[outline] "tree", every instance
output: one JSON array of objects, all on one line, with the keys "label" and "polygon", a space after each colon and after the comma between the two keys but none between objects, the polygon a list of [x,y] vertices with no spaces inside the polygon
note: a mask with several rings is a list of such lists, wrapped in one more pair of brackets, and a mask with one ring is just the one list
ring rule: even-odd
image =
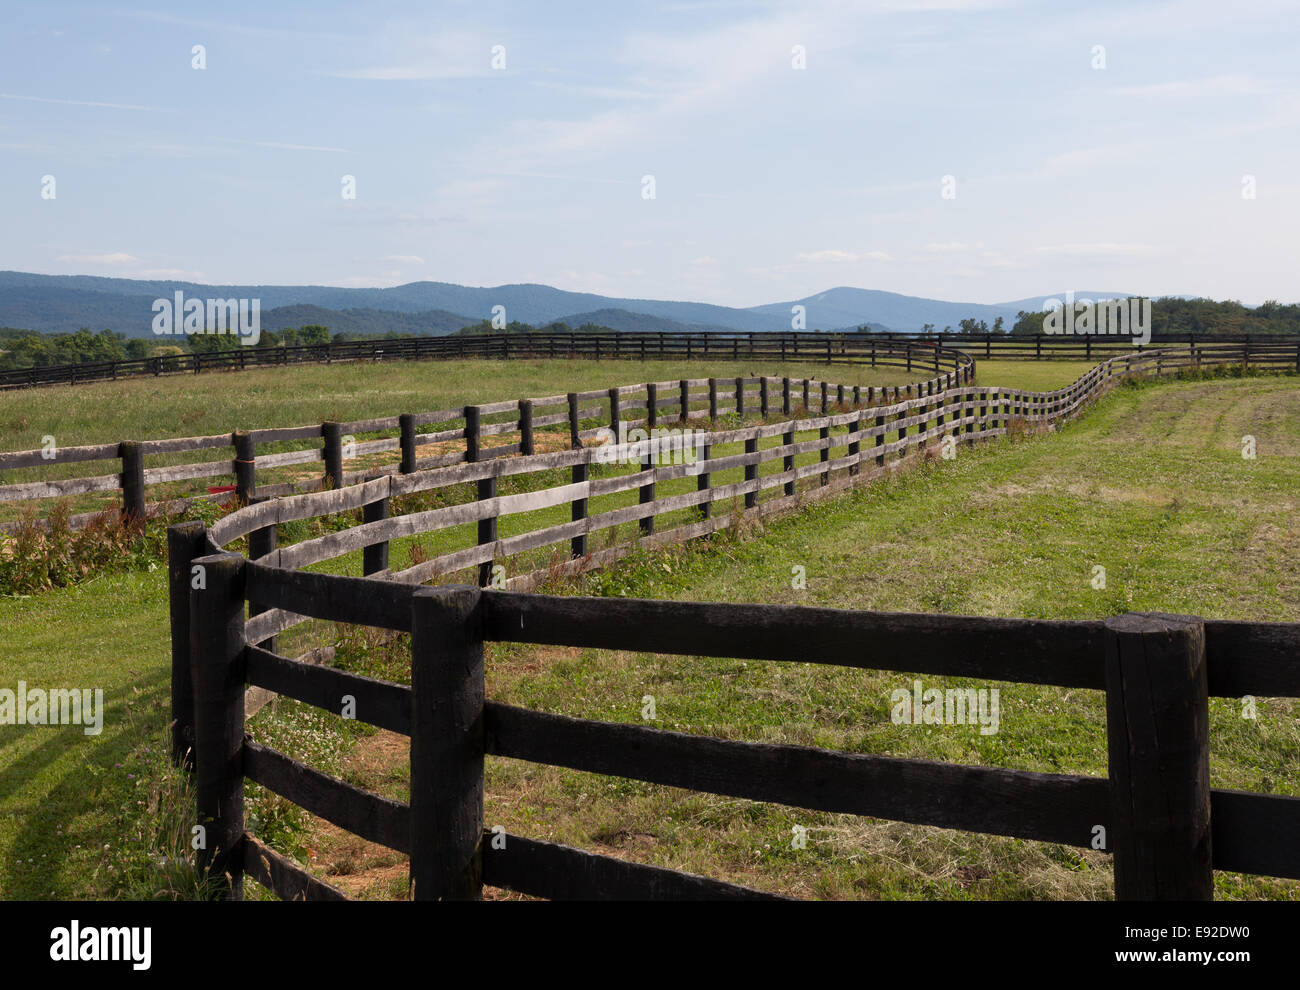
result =
[{"label": "tree", "polygon": [[992,327],[992,333],[1000,334],[1004,332],[1003,327],[1004,322],[1003,317],[999,315],[995,320]]},{"label": "tree", "polygon": [[308,346],[328,344],[331,338],[329,328],[321,325],[303,325],[298,332],[299,341],[303,345]]}]

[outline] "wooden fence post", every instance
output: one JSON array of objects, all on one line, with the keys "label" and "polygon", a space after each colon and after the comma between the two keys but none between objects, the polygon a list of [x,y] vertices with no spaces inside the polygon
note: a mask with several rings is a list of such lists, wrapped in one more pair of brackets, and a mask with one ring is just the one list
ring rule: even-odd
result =
[{"label": "wooden fence post", "polygon": [[684,379],[679,382],[680,402],[680,420],[684,423],[688,421],[689,417],[689,381]]},{"label": "wooden fence post", "polygon": [[[795,467],[795,457],[792,452],[783,457],[783,473],[788,473],[793,471]],[[794,430],[790,430],[782,434],[782,445],[788,448],[794,444],[796,434]],[[793,496],[796,491],[796,482],[793,478],[783,484],[783,494],[787,497]],[[787,398],[789,393],[787,388],[786,392]]]},{"label": "wooden fence post", "polygon": [[171,724],[172,758],[175,765],[192,770],[194,765],[194,705],[190,647],[190,601],[191,565],[196,558],[205,554],[205,525],[198,520],[173,524],[168,529],[168,558],[169,612],[171,635]]},{"label": "wooden fence post", "polygon": [[571,449],[581,449],[583,445],[581,440],[579,427],[580,417],[578,393],[567,393],[570,439]]},{"label": "wooden fence post", "polygon": [[239,430],[234,433],[234,470],[236,481],[236,497],[239,505],[251,505],[255,496],[255,446],[251,434],[247,431]]},{"label": "wooden fence post", "polygon": [[[644,442],[645,446],[640,461],[640,468],[641,472],[652,471],[655,467],[655,451],[656,441],[647,438]],[[639,505],[644,506],[649,505],[654,507],[656,486],[652,473],[651,480],[640,486],[639,491]],[[653,534],[655,521],[653,514],[641,517],[638,521],[640,534],[644,536]]]},{"label": "wooden fence post", "polygon": [[[706,470],[700,472],[697,476],[697,492],[707,491],[711,486],[711,474]],[[706,443],[700,452],[700,463],[707,468],[707,463],[711,457],[712,444]],[[699,506],[702,518],[707,519],[711,518],[711,499],[705,499]]]},{"label": "wooden fence post", "polygon": [[618,387],[608,389],[608,398],[610,406],[610,428],[614,437],[613,442],[617,445],[620,441],[620,426],[621,422],[620,399],[620,393]]},{"label": "wooden fence post", "polygon": [[[467,462],[476,463],[482,461],[481,435],[481,409],[477,406],[466,406],[463,413],[466,421]],[[493,516],[478,520],[477,546],[484,546],[497,542],[497,516]],[[496,497],[497,488],[495,476],[477,480],[477,500],[484,501]],[[486,587],[491,581],[492,577],[493,561],[480,562],[479,573],[479,585]]]},{"label": "wooden fence post", "polygon": [[324,487],[336,489],[342,487],[343,476],[342,461],[342,427],[340,423],[334,422],[324,422],[322,426],[322,434],[324,442],[323,451],[323,457],[325,468]]},{"label": "wooden fence post", "polygon": [[[828,464],[830,452],[829,447],[829,442],[830,430],[829,426],[822,426],[819,431],[819,437],[823,444],[820,449],[819,454],[819,461],[823,464]],[[830,473],[829,468],[821,471],[820,476],[820,484],[824,486],[830,483]]]},{"label": "wooden fence post", "polygon": [[[883,448],[885,444],[885,428],[886,418],[882,415],[875,416],[875,426],[879,431],[875,440],[875,446],[878,448]],[[876,456],[876,464],[879,469],[885,467],[885,455],[883,450],[879,450]]]},{"label": "wooden fence post", "polygon": [[484,713],[485,693],[481,590],[470,586],[418,587],[413,594],[412,631],[410,786],[410,892],[413,900],[477,900],[481,898],[482,856],[481,846],[484,824]]},{"label": "wooden fence post", "polygon": [[123,521],[128,528],[143,529],[147,515],[144,475],[143,455],[140,443],[135,441],[123,441],[119,447],[119,456],[122,462],[121,485],[123,493]]},{"label": "wooden fence post", "polygon": [[[857,434],[857,439],[851,441],[848,447],[848,452],[850,456],[860,458],[860,440],[864,422],[864,416],[860,409],[856,422],[850,425],[849,429]],[[850,477],[857,476],[860,472],[860,462],[855,462],[849,466],[849,472]]]},{"label": "wooden fence post", "polygon": [[200,568],[190,587],[190,648],[194,694],[194,737],[198,823],[203,829],[203,847],[197,850],[197,866],[210,877],[224,880],[224,893],[233,900],[242,898],[244,808],[243,750],[245,673],[244,610],[245,561],[237,554],[218,554],[196,558],[191,566]]},{"label": "wooden fence post", "polygon": [[709,417],[711,422],[716,422],[718,415],[717,380],[712,377],[708,379],[709,403]]},{"label": "wooden fence post", "polygon": [[534,452],[533,404],[531,399],[520,399],[519,406],[520,456],[531,456]]},{"label": "wooden fence post", "polygon": [[820,384],[820,411],[823,416],[828,415],[829,397],[829,383],[823,380]]},{"label": "wooden fence post", "polygon": [[[582,444],[579,434],[579,399],[577,393],[567,393],[571,449],[582,449]],[[574,558],[581,558],[587,556],[587,534],[581,533],[571,538],[571,553]],[[588,482],[588,463],[584,461],[574,465],[572,469],[571,481],[575,484]],[[573,500],[571,518],[575,522],[585,519],[587,515],[587,498]]]},{"label": "wooden fence post", "polygon": [[[277,524],[273,523],[248,533],[248,559],[255,560],[275,551],[278,543]],[[249,600],[248,611],[250,617],[267,611],[269,607]],[[271,652],[277,652],[277,638],[273,637],[255,644]],[[255,498],[254,503],[269,501],[267,497]]]},{"label": "wooden fence post", "polygon": [[1213,895],[1208,739],[1209,719],[1204,625],[1200,619],[1183,616],[1129,613],[1105,621],[1105,672],[1111,821],[1106,845],[1113,851],[1116,900],[1211,900]]},{"label": "wooden fence post", "polygon": [[770,378],[765,375],[760,378],[760,417],[765,420],[769,417],[769,386]]},{"label": "wooden fence post", "polygon": [[791,415],[791,397],[790,378],[787,376],[782,378],[782,411],[783,415],[787,416]]},{"label": "wooden fence post", "polygon": [[735,411],[738,418],[743,419],[744,415],[744,404],[745,400],[744,393],[744,378],[739,376],[735,378]]},{"label": "wooden fence post", "polygon": [[[745,465],[744,472],[744,478],[746,482],[751,482],[756,480],[758,476],[758,464],[756,458],[754,461]],[[756,489],[752,491],[747,491],[744,496],[744,505],[746,509],[754,508],[757,504],[758,494]],[[756,455],[758,450],[758,438],[747,438],[744,443],[744,450],[747,455]]]},{"label": "wooden fence post", "polygon": [[[389,566],[389,541],[385,540],[366,545],[363,549],[363,576],[367,576],[387,570]],[[389,496],[363,505],[363,523],[377,522],[389,518],[390,508]],[[365,479],[368,483],[385,476],[376,474]]]},{"label": "wooden fence post", "polygon": [[410,414],[401,414],[399,417],[401,458],[400,473],[409,474],[416,472],[416,435],[414,415]]},{"label": "wooden fence post", "polygon": [[657,426],[657,385],[654,383],[647,383],[645,387],[647,395],[647,426],[652,429]]}]

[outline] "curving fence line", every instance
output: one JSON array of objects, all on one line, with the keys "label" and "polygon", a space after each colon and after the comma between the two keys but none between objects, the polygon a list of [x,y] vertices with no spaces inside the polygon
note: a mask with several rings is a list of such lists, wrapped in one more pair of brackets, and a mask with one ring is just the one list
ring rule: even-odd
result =
[{"label": "curving fence line", "polygon": [[[270,428],[200,437],[174,438],[0,453],[0,471],[102,461],[118,461],[115,472],[88,477],[0,484],[0,503],[53,499],[116,491],[123,515],[138,521],[157,511],[175,512],[192,501],[250,499],[254,466],[269,470],[324,463],[324,474],[310,480],[261,487],[262,495],[283,495],[351,484],[371,471],[406,471],[466,462],[469,457],[470,432],[464,407],[373,419],[285,428]],[[665,414],[685,403],[688,420],[738,411],[735,388],[741,388],[739,412],[744,412],[745,391],[753,401],[747,409],[768,412],[770,392],[783,380],[749,377],[739,386],[729,379],[696,379],[578,392],[580,420],[617,424],[620,402],[625,411],[647,408],[650,388],[659,389],[658,409]],[[961,351],[888,340],[863,346],[826,346],[824,358],[833,364],[859,364],[917,372],[930,371],[946,385],[974,378],[974,362]],[[476,405],[481,421],[479,443],[507,432],[518,435],[516,445],[490,447],[492,457],[522,452],[525,429],[544,429],[565,423],[572,413],[569,396],[560,395]],[[738,334],[724,352],[697,353],[696,358],[772,358],[789,353],[791,359],[823,358],[823,352],[760,339],[743,348]],[[845,402],[844,387],[804,378],[793,383],[804,409],[819,399],[825,411],[829,394]],[[150,487],[198,481],[217,482],[222,491],[150,502]],[[147,458],[212,450],[227,451],[221,459],[176,465],[148,465]],[[361,472],[354,466],[376,454],[401,450],[403,462]],[[321,446],[258,454],[257,449],[307,441]],[[77,513],[70,521],[74,529],[88,523],[98,512]],[[533,355],[519,346],[504,356],[519,358]],[[881,389],[866,389],[867,401],[874,401]],[[926,386],[925,382],[903,387],[909,391]],[[581,437],[594,435],[594,424]]]},{"label": "curving fence line", "polygon": [[[196,769],[199,811],[209,840],[199,860],[238,897],[245,872],[284,898],[331,899],[343,896],[246,832],[242,800],[248,778],[342,828],[409,855],[414,898],[477,898],[484,883],[540,897],[767,897],[735,885],[483,829],[483,762],[489,754],[756,800],[1102,849],[1114,854],[1116,897],[1127,899],[1210,899],[1215,868],[1300,879],[1300,799],[1209,788],[1208,697],[1300,696],[1300,624],[1210,621],[1194,617],[1132,614],[1105,621],[1059,622],[788,607],[573,598],[420,583],[478,566],[480,584],[496,583],[493,565],[545,547],[565,546],[563,565],[515,574],[506,587],[530,588],[541,575],[602,564],[640,544],[698,537],[880,476],[944,446],[1056,426],[1128,375],[1178,370],[1182,358],[1152,352],[1103,362],[1065,389],[1046,393],[930,381],[914,395],[844,412],[705,433],[702,460],[657,464],[649,440],[495,459],[471,447],[466,464],[384,475],[355,486],[250,504],[212,526],[184,523],[169,530],[173,652],[173,756]],[[864,667],[863,641],[893,669],[1104,690],[1107,697],[1109,773],[1107,778],[1033,773],[741,742],[544,714],[485,699],[482,644],[491,640]],[[334,711],[350,696],[356,718],[411,737],[411,802],[391,802],[312,769],[245,737],[245,684]],[[411,688],[298,662],[276,653],[275,636],[310,618],[367,625],[412,635]],[[388,542],[465,524],[477,524],[476,543],[395,571],[388,566]],[[278,524],[360,508],[364,524],[281,548],[275,544]],[[389,518],[389,499],[473,485],[472,499]],[[496,524],[516,514],[567,508],[573,518],[502,538]],[[359,551],[364,555],[362,578],[302,570]],[[586,542],[593,533],[635,523],[636,537],[592,553]],[[497,482],[532,475],[538,487],[499,495]],[[592,476],[611,457],[630,460],[636,471]],[[621,495],[630,503],[591,514],[590,500]],[[684,511],[694,518],[660,530],[655,520]],[[656,390],[651,389],[645,426],[660,422]],[[247,537],[248,558],[222,547]],[[714,513],[718,500],[740,501],[734,513]]]}]

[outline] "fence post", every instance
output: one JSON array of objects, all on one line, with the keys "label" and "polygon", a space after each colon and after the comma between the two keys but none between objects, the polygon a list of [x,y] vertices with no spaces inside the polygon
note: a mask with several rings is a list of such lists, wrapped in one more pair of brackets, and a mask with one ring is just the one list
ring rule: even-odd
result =
[{"label": "fence post", "polygon": [[[758,465],[756,457],[752,462],[746,463],[744,470],[744,478],[746,482],[754,482],[758,476]],[[754,508],[757,504],[758,492],[755,487],[755,490],[746,492],[744,496],[744,505],[746,509]],[[745,439],[744,450],[747,455],[756,455],[758,450],[758,437]]]},{"label": "fence post", "polygon": [[240,505],[252,504],[255,494],[255,445],[249,431],[238,430],[233,435],[235,449],[234,472],[236,480],[236,498]]},{"label": "fence post", "polygon": [[[860,444],[861,432],[863,428],[864,416],[860,409],[855,422],[849,428],[857,434],[857,439],[853,440],[848,446],[848,452],[851,457],[856,457],[860,458]],[[850,465],[849,472],[850,477],[860,474],[860,462],[856,462]]]},{"label": "fence post", "polygon": [[[697,462],[702,468],[707,467],[707,463],[711,457],[712,443],[705,443],[697,446]],[[711,476],[709,472],[701,469],[697,476],[697,492],[703,492],[709,490],[711,486]],[[702,519],[711,519],[711,499],[707,499],[698,504]]]},{"label": "fence post", "polygon": [[172,759],[177,766],[192,770],[194,765],[194,705],[190,650],[190,604],[191,566],[194,559],[204,554],[206,529],[202,522],[190,521],[170,525],[167,533],[168,547],[169,612],[171,635],[171,721]]},{"label": "fence post", "polygon": [[[466,406],[464,412],[467,449],[466,462],[475,463],[482,461],[481,440],[481,412],[479,406]],[[493,516],[478,520],[477,545],[481,547],[496,542],[497,536],[497,517]],[[496,497],[496,477],[489,477],[477,480],[477,500],[484,501]],[[486,586],[491,582],[493,565],[491,560],[480,563],[479,576],[479,586]]]},{"label": "fence post", "polygon": [[744,377],[736,377],[735,382],[735,412],[738,417],[743,419],[744,413]]},{"label": "fence post", "polygon": [[[367,545],[363,549],[363,576],[367,576],[387,570],[389,566],[389,541],[385,540]],[[377,522],[389,518],[390,504],[388,495],[380,499],[363,505],[363,523]],[[377,474],[365,479],[368,483],[386,476]]]},{"label": "fence post", "polygon": [[610,428],[614,437],[613,442],[617,445],[620,441],[620,426],[621,422],[620,401],[620,395],[618,387],[613,387],[608,390],[608,398],[610,406]]},{"label": "fence post", "polygon": [[688,421],[689,415],[689,381],[684,379],[679,382],[680,402],[680,420],[684,423]]},{"label": "fence post", "polygon": [[401,414],[399,417],[401,458],[400,473],[405,474],[416,473],[416,434],[414,418],[413,414]]},{"label": "fence post", "polygon": [[876,464],[879,469],[885,467],[885,455],[882,448],[885,446],[885,428],[886,418],[882,415],[875,416],[875,425],[879,430],[875,442],[875,446],[879,449],[876,458]]},{"label": "fence post", "polygon": [[[567,393],[571,449],[582,449],[582,444],[579,434],[579,404],[578,393]],[[586,557],[587,551],[587,535],[583,533],[571,538],[571,555],[576,558]],[[587,498],[573,500],[571,519],[575,522],[585,519],[587,514]],[[588,482],[588,464],[584,461],[573,466],[571,480],[575,484]]]},{"label": "fence post", "polygon": [[718,412],[717,383],[716,378],[710,377],[708,381],[709,405],[709,417],[711,422],[717,421]]},{"label": "fence post", "polygon": [[[789,453],[783,457],[783,473],[788,473],[793,471],[795,467],[795,457],[793,453]],[[782,434],[782,443],[787,449],[794,444],[796,432],[792,429]],[[796,481],[792,478],[783,485],[783,494],[787,497],[794,496],[796,491]]]},{"label": "fence post", "polygon": [[239,555],[224,553],[197,558],[191,566],[200,568],[201,587],[190,586],[190,648],[194,694],[194,722],[197,811],[205,842],[197,852],[197,866],[211,878],[226,878],[226,892],[230,899],[242,899],[244,811],[243,747],[245,674],[244,609],[245,562]]},{"label": "fence post", "polygon": [[783,415],[788,416],[791,414],[791,397],[790,378],[787,376],[782,378],[782,409]]},{"label": "fence post", "polygon": [[810,414],[811,410],[810,405],[810,389],[811,383],[809,379],[805,378],[802,384],[802,403],[806,414]]},{"label": "fence post", "polygon": [[570,439],[571,449],[580,449],[583,445],[580,437],[579,422],[579,402],[578,393],[567,393]]},{"label": "fence post", "polygon": [[769,417],[769,377],[765,375],[760,378],[760,417],[765,420]]},{"label": "fence post", "polygon": [[519,407],[520,456],[531,456],[534,452],[533,407],[532,400],[526,399],[520,399]]},{"label": "fence post", "polygon": [[325,468],[324,488],[337,488],[342,486],[343,473],[342,468],[342,427],[340,423],[334,422],[324,422],[322,426],[322,435],[324,440],[323,457]]},{"label": "fence post", "polygon": [[1213,894],[1208,741],[1209,716],[1204,625],[1198,617],[1129,613],[1105,621],[1105,670],[1111,827],[1107,844],[1113,851],[1116,900],[1212,900]]},{"label": "fence post", "polygon": [[410,891],[413,900],[481,900],[484,777],[484,713],[485,693],[481,590],[470,586],[419,587],[413,593],[412,628],[412,697],[410,767]]},{"label": "fence post", "polygon": [[654,429],[657,425],[657,385],[654,383],[647,383],[645,387],[647,394],[647,426]]},{"label": "fence post", "polygon": [[[823,464],[828,464],[830,451],[829,448],[829,442],[830,430],[829,426],[822,426],[819,431],[819,437],[823,444],[819,451],[819,461]],[[823,486],[829,484],[830,478],[829,468],[820,472],[820,484]]]},{"label": "fence post", "polygon": [[126,525],[134,529],[142,529],[147,517],[143,460],[143,455],[140,443],[135,441],[122,441],[119,447],[119,456],[122,462],[121,485],[123,493],[123,518]]},{"label": "fence post", "polygon": [[823,416],[828,415],[829,395],[829,383],[823,380],[820,384],[820,411]]}]

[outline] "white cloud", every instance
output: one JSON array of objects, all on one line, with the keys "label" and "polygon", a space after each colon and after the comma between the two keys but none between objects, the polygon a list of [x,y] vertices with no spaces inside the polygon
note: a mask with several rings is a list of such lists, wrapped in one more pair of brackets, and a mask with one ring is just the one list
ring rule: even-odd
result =
[{"label": "white cloud", "polygon": [[135,256],[122,252],[110,252],[112,253],[81,255],[63,255],[57,256],[56,261],[102,265],[115,265],[126,264],[139,261]]}]

